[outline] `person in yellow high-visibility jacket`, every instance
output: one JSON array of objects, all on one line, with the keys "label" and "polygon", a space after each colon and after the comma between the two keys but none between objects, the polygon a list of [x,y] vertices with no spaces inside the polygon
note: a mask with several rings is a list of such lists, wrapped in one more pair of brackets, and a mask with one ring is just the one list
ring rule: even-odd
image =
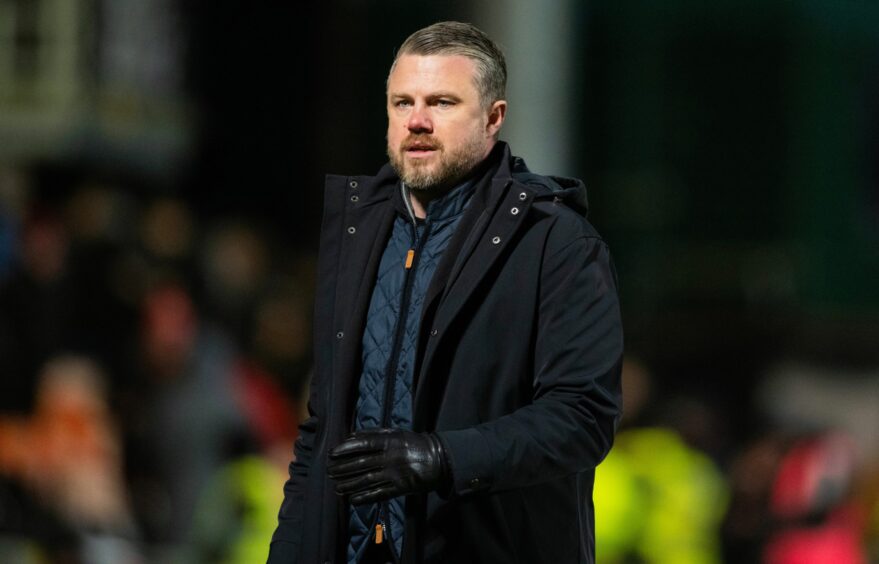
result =
[{"label": "person in yellow high-visibility jacket", "polygon": [[719,530],[728,501],[728,488],[720,471],[709,457],[687,445],[675,431],[663,428],[632,428],[619,433],[612,451],[597,469],[594,496],[597,517],[596,522],[596,562],[606,564],[628,562],[634,557],[639,561],[656,564],[714,564],[722,561]]}]

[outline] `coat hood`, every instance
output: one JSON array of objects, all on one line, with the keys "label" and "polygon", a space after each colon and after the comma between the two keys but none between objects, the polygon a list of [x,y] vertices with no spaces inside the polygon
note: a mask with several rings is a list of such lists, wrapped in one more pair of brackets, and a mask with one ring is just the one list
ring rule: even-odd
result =
[{"label": "coat hood", "polygon": [[578,179],[558,176],[547,176],[534,173],[530,171],[522,158],[513,156],[511,160],[511,174],[513,179],[534,189],[536,193],[535,199],[539,200],[553,198],[557,198],[561,200],[567,205],[585,217],[588,212],[588,200],[586,187],[582,181]]}]

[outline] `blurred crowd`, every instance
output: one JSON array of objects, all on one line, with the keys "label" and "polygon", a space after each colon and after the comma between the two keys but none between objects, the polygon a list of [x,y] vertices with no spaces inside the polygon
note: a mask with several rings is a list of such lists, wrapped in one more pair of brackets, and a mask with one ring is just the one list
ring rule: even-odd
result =
[{"label": "blurred crowd", "polygon": [[[861,378],[861,396],[840,401],[839,395],[854,385],[851,378],[835,371],[811,382],[805,366],[787,366],[769,371],[754,393],[760,423],[753,434],[732,445],[724,435],[726,422],[719,421],[715,410],[697,397],[670,396],[657,388],[647,366],[631,358],[623,364],[624,417],[613,449],[596,473],[595,493],[597,560],[604,563],[664,563],[864,564],[879,561],[879,429],[875,416],[879,398],[879,374]],[[813,398],[823,409],[788,411],[798,395]],[[836,388],[838,394],[827,393],[821,388]]]},{"label": "blurred crowd", "polygon": [[172,196],[139,193],[128,185],[37,167],[0,169],[0,427],[0,562],[255,562],[265,559],[300,413],[300,400],[309,369],[310,257],[275,245],[258,223],[244,218],[200,218],[186,202]]},{"label": "blurred crowd", "polygon": [[[290,248],[252,217],[200,217],[194,206],[172,195],[142,193],[118,182],[32,167],[0,168],[0,483],[0,562],[32,563],[261,562],[266,557],[298,422],[302,418],[310,365],[310,320],[313,250]],[[632,357],[624,365],[625,415],[614,449],[596,473],[597,555],[601,563],[680,563],[855,564],[879,560],[879,375],[845,376],[796,365],[770,366],[753,394],[755,409],[764,418],[744,440],[731,440],[728,425],[702,398],[666,394],[645,363]]]}]

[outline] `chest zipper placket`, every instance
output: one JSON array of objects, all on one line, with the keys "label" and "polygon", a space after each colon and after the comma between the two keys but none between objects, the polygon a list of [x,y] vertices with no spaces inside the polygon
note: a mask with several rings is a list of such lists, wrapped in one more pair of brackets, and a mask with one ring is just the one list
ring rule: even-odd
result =
[{"label": "chest zipper placket", "polygon": [[[383,428],[389,428],[394,396],[397,369],[408,316],[409,303],[421,252],[429,236],[431,226],[429,221],[425,221],[421,235],[419,237],[417,220],[409,198],[408,189],[401,183],[402,196],[411,222],[413,244],[408,251],[403,266],[405,270],[404,279],[404,285],[391,353],[386,371],[382,423]],[[379,510],[379,521],[375,527],[375,543],[380,544],[390,538],[388,533],[390,518],[388,501],[381,503]],[[399,560],[392,542],[388,547],[395,560]]]}]

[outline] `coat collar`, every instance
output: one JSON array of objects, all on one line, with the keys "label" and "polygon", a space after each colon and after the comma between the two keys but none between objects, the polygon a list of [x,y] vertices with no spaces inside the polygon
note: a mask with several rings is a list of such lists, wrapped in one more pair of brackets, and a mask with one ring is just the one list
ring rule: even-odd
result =
[{"label": "coat collar", "polygon": [[[498,140],[486,159],[478,166],[468,178],[467,182],[473,182],[478,185],[486,180],[486,175],[490,173],[490,178],[503,182],[512,178],[514,167],[524,167],[524,162],[517,157],[512,157],[508,144]],[[362,207],[396,198],[395,189],[399,182],[399,178],[390,163],[385,163],[374,176],[365,176],[353,177],[360,185],[360,199]],[[488,198],[488,194],[483,194],[482,199],[484,204]]]}]

